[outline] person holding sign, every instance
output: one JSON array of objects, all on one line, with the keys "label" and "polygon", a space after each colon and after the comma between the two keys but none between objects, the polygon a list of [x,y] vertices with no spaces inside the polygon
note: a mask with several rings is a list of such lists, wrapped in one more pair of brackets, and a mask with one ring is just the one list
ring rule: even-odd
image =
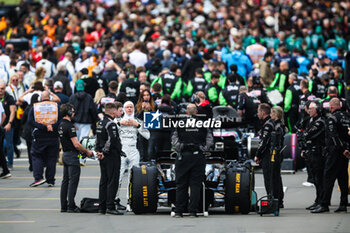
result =
[{"label": "person holding sign", "polygon": [[[51,92],[47,91],[43,91],[41,95],[41,102],[35,103],[29,112],[28,121],[32,126],[33,132],[32,131],[33,139],[31,151],[32,156],[33,170],[34,182],[29,186],[34,187],[44,184],[46,181],[51,188],[55,183],[56,164],[59,151],[58,126],[59,122],[58,109],[57,103],[50,101]],[[45,178],[43,176],[44,165],[46,165]]]}]

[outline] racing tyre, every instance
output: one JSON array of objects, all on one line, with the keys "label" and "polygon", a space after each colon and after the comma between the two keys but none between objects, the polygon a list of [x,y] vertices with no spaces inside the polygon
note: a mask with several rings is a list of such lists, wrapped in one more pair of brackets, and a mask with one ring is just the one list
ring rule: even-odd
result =
[{"label": "racing tyre", "polygon": [[251,173],[249,164],[235,163],[229,166],[226,170],[225,191],[226,189],[225,196],[225,211],[228,213],[235,213],[239,212],[243,214],[249,214],[251,207],[251,202],[252,182]]},{"label": "racing tyre", "polygon": [[158,188],[157,169],[155,165],[150,163],[140,163],[140,167],[133,167],[131,171],[130,181],[129,188],[129,202],[131,206],[132,210],[135,214],[151,213],[155,213],[157,209],[158,201]]},{"label": "racing tyre", "polygon": [[304,159],[301,156],[301,152],[298,146],[298,139],[296,134],[285,134],[284,139],[284,148],[282,152],[283,160],[282,165],[281,163],[282,170],[293,170],[295,171],[304,167],[305,167]]}]

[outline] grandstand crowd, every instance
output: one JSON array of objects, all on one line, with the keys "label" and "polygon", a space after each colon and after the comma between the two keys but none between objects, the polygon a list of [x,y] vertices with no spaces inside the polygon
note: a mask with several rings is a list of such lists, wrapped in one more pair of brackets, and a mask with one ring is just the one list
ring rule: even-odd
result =
[{"label": "grandstand crowd", "polygon": [[2,125],[5,131],[5,147],[8,166],[12,169],[14,153],[19,157],[21,152],[17,149],[21,137],[26,140],[30,156],[31,130],[27,123],[28,110],[35,100],[34,95],[40,96],[43,90],[50,90],[51,101],[73,104],[75,109],[75,121],[84,131],[77,134],[79,139],[89,133],[90,127],[94,128],[102,113],[104,104],[113,101],[124,103],[129,100],[135,104],[135,116],[142,118],[142,112],[159,110],[170,113],[179,113],[181,103],[194,102],[203,107],[204,113],[209,112],[208,108],[220,105],[234,108],[249,121],[257,120],[256,112],[258,104],[267,103],[283,107],[289,132],[296,132],[295,126],[300,122],[305,103],[299,103],[302,98],[319,100],[326,110],[330,98],[337,97],[342,99],[344,109],[349,109],[349,99],[346,100],[346,83],[343,75],[347,65],[346,54],[350,48],[350,1],[304,0],[253,0],[241,1],[221,0],[217,1],[207,0],[137,0],[61,1],[43,0],[40,4],[25,0],[8,15],[3,15],[0,22],[0,97],[7,117]]}]

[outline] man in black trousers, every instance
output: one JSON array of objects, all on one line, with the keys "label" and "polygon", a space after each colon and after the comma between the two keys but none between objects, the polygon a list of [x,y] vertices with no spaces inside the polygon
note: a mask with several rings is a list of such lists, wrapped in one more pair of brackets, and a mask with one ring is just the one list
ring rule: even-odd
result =
[{"label": "man in black trousers", "polygon": [[79,153],[81,152],[91,157],[93,154],[93,152],[86,149],[79,143],[76,133],[76,130],[72,120],[74,116],[74,109],[72,105],[68,104],[63,104],[60,108],[60,113],[63,118],[59,126],[58,131],[63,151],[63,177],[60,196],[61,202],[61,212],[79,213],[80,211],[79,207],[76,206],[74,200],[77,190],[79,182],[80,175],[81,169],[80,171]]},{"label": "man in black trousers", "polygon": [[312,175],[314,179],[314,183],[316,190],[316,198],[313,204],[305,209],[313,210],[321,203],[323,191],[323,177],[325,161],[324,155],[323,151],[325,151],[325,122],[321,116],[321,107],[318,101],[313,101],[309,104],[308,113],[310,116],[306,129],[303,132],[304,138],[304,142],[302,145],[302,156],[310,161],[310,168]]},{"label": "man in black trousers", "polygon": [[[260,140],[259,146],[255,156],[254,160],[257,164],[261,164],[263,172],[264,182],[266,193],[274,196],[274,198],[279,198],[279,208],[284,208],[283,199],[283,189],[280,180],[275,178],[280,175],[280,166],[275,164],[274,166],[271,161],[271,155],[272,149],[276,149],[276,145],[273,141],[281,137],[281,135],[277,133],[277,128],[275,122],[271,119],[270,115],[271,111],[271,107],[267,104],[264,103],[259,105],[258,110],[258,115],[259,119],[263,121],[263,125],[261,130],[258,133]],[[271,181],[271,179],[271,172],[273,177]],[[272,186],[270,185],[272,180]]]},{"label": "man in black trousers", "polygon": [[[2,167],[3,171],[0,175],[0,178],[3,179],[11,177],[11,174],[7,166],[7,162],[3,151],[3,144],[4,136],[4,132],[2,128],[0,128],[0,166]],[[2,125],[6,117],[6,116],[2,103],[0,103],[0,126]]]},{"label": "man in black trousers", "polygon": [[[201,185],[204,180],[205,172],[205,157],[203,152],[208,150],[213,144],[213,139],[212,130],[205,128],[178,128],[174,130],[172,137],[172,143],[178,153],[175,164],[176,180],[176,209],[175,217],[183,217],[183,212],[187,209],[188,199],[188,187],[190,187],[190,193],[188,209],[191,217],[197,217],[197,213],[200,200],[200,193]],[[200,121],[196,116],[198,111],[196,105],[190,103],[187,107],[187,113],[190,117]]]},{"label": "man in black trousers", "polygon": [[[58,127],[60,119],[57,103],[50,101],[51,96],[55,98],[58,97],[49,91],[43,91],[41,95],[41,102],[34,104],[28,114],[28,121],[32,128],[32,134],[33,138],[31,150],[32,158],[34,182],[29,186],[36,187],[47,182],[49,187],[53,187],[55,184],[56,164],[59,152],[59,142]],[[44,167],[46,167],[45,174],[45,178],[43,177],[44,173]],[[51,111],[51,115],[47,113]]]},{"label": "man in black trousers", "polygon": [[116,123],[112,120],[117,116],[117,106],[113,103],[107,103],[105,107],[105,111],[103,120],[99,120],[96,131],[97,138],[96,139],[96,151],[102,153],[100,157],[100,169],[101,175],[99,187],[99,200],[100,204],[99,209],[99,213],[103,214],[122,215],[123,213],[116,210],[114,202],[118,188],[120,172],[121,156],[123,153],[121,149],[122,148],[120,140]]},{"label": "man in black trousers", "polygon": [[341,107],[339,98],[333,98],[329,103],[331,115],[327,120],[326,129],[326,151],[327,153],[325,165],[324,180],[324,191],[322,200],[320,205],[310,212],[313,213],[318,213],[329,212],[329,207],[334,184],[334,183],[337,178],[341,193],[340,202],[339,206],[334,212],[346,212],[348,203],[348,170],[350,141],[350,137],[348,134],[348,129],[350,126],[350,119],[345,113],[340,111]]}]

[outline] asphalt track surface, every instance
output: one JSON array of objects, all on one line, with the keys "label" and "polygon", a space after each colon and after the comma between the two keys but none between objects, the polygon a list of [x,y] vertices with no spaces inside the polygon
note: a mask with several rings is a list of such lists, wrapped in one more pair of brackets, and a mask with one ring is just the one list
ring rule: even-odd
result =
[{"label": "asphalt track surface", "polygon": [[[193,233],[197,232],[204,233],[238,232],[247,233],[276,232],[291,232],[295,233],[304,232],[326,233],[335,232],[350,232],[350,213],[335,214],[334,211],[338,204],[340,195],[335,186],[332,198],[332,205],[329,213],[317,214],[311,214],[304,208],[313,203],[315,191],[313,187],[302,186],[302,182],[306,180],[306,172],[299,172],[292,174],[283,174],[283,179],[285,190],[285,208],[281,210],[279,217],[268,215],[261,217],[255,213],[244,215],[237,214],[231,215],[224,214],[224,208],[218,208],[209,212],[209,217],[190,218],[186,217],[178,219],[170,217],[170,208],[160,208],[157,214],[147,215],[135,215],[131,212],[121,216],[116,216],[80,213],[60,213],[60,203],[59,199],[60,185],[62,178],[62,166],[57,166],[56,179],[56,186],[51,188],[46,184],[33,188],[28,185],[33,182],[32,174],[28,170],[28,162],[16,160],[11,178],[0,180],[0,233],[39,232],[57,233],[102,232],[119,232],[186,233]],[[99,177],[100,173],[98,164],[94,161],[88,160],[87,165],[82,170],[78,192],[76,198],[77,205],[83,197],[97,197]],[[260,198],[265,193],[261,174],[256,174],[256,190]],[[126,203],[126,178],[125,176],[121,192],[122,203]]]}]

